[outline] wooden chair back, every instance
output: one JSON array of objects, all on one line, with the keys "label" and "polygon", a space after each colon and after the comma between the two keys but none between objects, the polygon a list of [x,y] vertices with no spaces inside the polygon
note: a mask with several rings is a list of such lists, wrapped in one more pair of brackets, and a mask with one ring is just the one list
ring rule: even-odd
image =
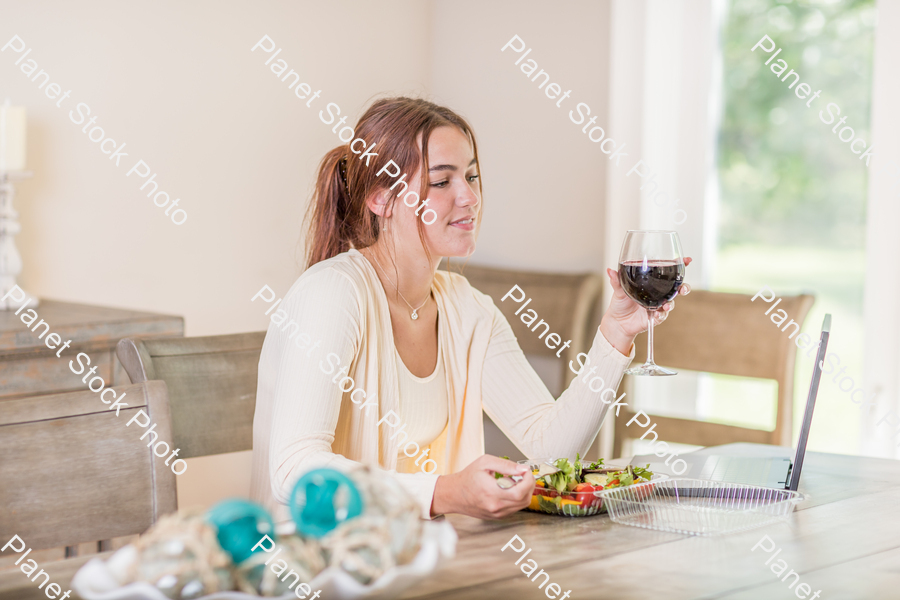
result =
[{"label": "wooden chair back", "polygon": [[162,458],[153,455],[152,450],[140,437],[147,431],[136,422],[125,426],[141,409],[156,426],[154,432],[173,449],[166,387],[163,382],[148,382],[143,384],[114,387],[115,395],[128,405],[117,412],[101,402],[99,393],[87,391],[4,400],[0,419],[0,539],[7,540],[16,534],[34,549],[55,548],[143,533],[163,515],[176,510],[175,474]]},{"label": "wooden chair back", "polygon": [[[751,295],[694,290],[689,295],[676,299],[676,308],[654,332],[654,357],[657,364],[672,368],[775,380],[778,386],[775,430],[770,431],[677,418],[652,416],[660,440],[706,446],[737,442],[751,442],[791,446],[795,355],[798,348],[795,344],[797,329],[789,324],[792,320],[801,327],[814,301],[814,296],[804,294],[782,298],[776,310],[783,309],[789,316],[779,327],[769,318],[776,313],[764,314],[772,305],[761,302],[751,302]],[[640,428],[625,426],[635,412],[624,410],[616,420],[614,447],[614,456],[620,456],[624,439],[640,437]],[[636,339],[636,365],[646,361],[647,340],[645,332]]]},{"label": "wooden chair back", "polygon": [[[550,391],[557,396],[576,375],[568,367],[569,360],[574,360],[579,352],[588,352],[599,323],[602,279],[597,273],[564,274],[535,272],[485,267],[468,264],[458,269],[456,263],[451,268],[466,277],[472,286],[491,297],[495,304],[506,317],[524,353],[544,357],[553,357],[559,364],[561,375],[562,389]],[[516,304],[512,297],[501,300],[516,284],[525,293],[525,300]],[[547,337],[553,333],[559,334],[561,342],[551,349],[547,344]],[[532,309],[538,316],[529,326],[521,319]],[[572,344],[560,353],[563,344],[570,339]],[[539,322],[543,320],[549,325],[549,330]],[[517,314],[530,297],[531,301]]]},{"label": "wooden chair back", "polygon": [[157,379],[165,381],[168,388],[174,441],[184,458],[234,452],[252,449],[252,427],[256,400],[258,365],[265,332],[186,338],[169,338],[136,340],[128,337],[119,341],[117,356],[134,383]]}]

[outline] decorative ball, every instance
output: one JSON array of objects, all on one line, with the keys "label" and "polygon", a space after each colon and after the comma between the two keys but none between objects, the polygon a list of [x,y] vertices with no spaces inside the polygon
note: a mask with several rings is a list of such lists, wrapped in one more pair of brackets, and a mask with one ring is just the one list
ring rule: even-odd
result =
[{"label": "decorative ball", "polygon": [[234,585],[230,568],[230,559],[216,541],[214,529],[198,514],[189,512],[164,516],[134,543],[120,550],[110,558],[110,570],[114,578],[123,584],[140,581],[152,584],[166,597],[175,600],[190,600],[218,592],[232,589]]},{"label": "decorative ball", "polygon": [[249,501],[238,499],[229,499],[221,502],[212,507],[206,514],[206,521],[216,529],[218,543],[231,556],[234,563],[238,564],[250,557],[253,553],[262,551],[261,547],[251,550],[266,535],[274,540],[275,536],[273,519],[263,507]]},{"label": "decorative ball", "polygon": [[240,590],[246,593],[268,597],[277,597],[297,589],[303,584],[307,584],[326,567],[325,562],[320,548],[316,540],[304,540],[292,535],[287,535],[280,538],[275,550],[270,553],[256,553],[235,568],[235,579]]},{"label": "decorative ball", "polygon": [[420,509],[413,498],[394,480],[364,467],[349,473],[365,501],[365,513],[358,518],[343,523],[328,535],[319,540],[329,566],[341,568],[362,584],[367,585],[394,567],[408,563],[414,559],[420,547],[422,531],[422,523],[419,517]]},{"label": "decorative ball", "polygon": [[316,469],[305,474],[296,483],[290,498],[289,507],[299,535],[317,539],[323,537],[343,523],[361,515],[364,509],[364,503],[357,486],[352,480],[342,473],[332,469]]}]

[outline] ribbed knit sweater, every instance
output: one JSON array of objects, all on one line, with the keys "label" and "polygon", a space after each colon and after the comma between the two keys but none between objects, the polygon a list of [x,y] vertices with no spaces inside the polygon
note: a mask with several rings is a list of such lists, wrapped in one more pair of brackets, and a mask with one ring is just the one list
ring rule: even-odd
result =
[{"label": "ribbed knit sweater", "polygon": [[[296,479],[312,468],[328,467],[348,472],[362,464],[384,471],[417,498],[423,517],[428,519],[437,476],[460,471],[484,453],[483,410],[527,457],[542,458],[583,455],[597,434],[609,405],[578,376],[556,401],[526,359],[505,317],[488,296],[477,291],[460,275],[437,270],[434,283],[442,361],[449,403],[449,418],[443,433],[429,445],[429,457],[438,465],[434,473],[396,473],[400,437],[394,435],[401,409],[398,356],[395,350],[387,297],[373,266],[354,249],[312,266],[294,283],[272,318],[261,353],[253,436],[252,498],[272,510],[279,523],[290,518],[286,506]],[[606,387],[615,390],[632,356],[624,356],[611,346],[598,329],[588,355],[588,365],[598,367],[590,376],[603,378]]]}]

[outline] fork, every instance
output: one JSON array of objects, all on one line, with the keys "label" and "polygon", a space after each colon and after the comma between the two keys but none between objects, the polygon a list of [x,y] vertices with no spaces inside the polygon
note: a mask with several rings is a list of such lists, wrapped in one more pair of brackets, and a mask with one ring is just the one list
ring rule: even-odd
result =
[{"label": "fork", "polygon": [[[504,490],[513,487],[523,479],[523,477],[518,475],[511,476],[507,476],[497,479],[497,485]],[[560,471],[560,469],[549,463],[544,462],[539,465],[539,471],[537,475],[535,475],[535,479],[548,475],[554,474]]]}]

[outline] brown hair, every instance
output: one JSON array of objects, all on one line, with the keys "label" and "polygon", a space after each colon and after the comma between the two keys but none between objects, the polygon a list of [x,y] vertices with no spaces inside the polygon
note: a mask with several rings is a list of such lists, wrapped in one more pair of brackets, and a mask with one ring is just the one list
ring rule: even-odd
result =
[{"label": "brown hair", "polygon": [[[307,211],[306,263],[308,267],[353,248],[361,249],[376,243],[381,230],[380,218],[367,208],[366,199],[383,190],[388,190],[390,207],[407,188],[398,182],[403,173],[407,174],[406,183],[418,167],[422,185],[418,193],[421,200],[427,199],[428,179],[428,144],[431,133],[440,126],[455,126],[465,134],[471,143],[477,166],[478,154],[474,134],[467,121],[451,110],[422,99],[398,97],[377,100],[364,113],[354,129],[354,139],[362,139],[377,155],[367,167],[358,141],[355,147],[356,152],[350,152],[354,140],[328,151],[319,165],[315,190]],[[386,171],[376,178],[376,173],[391,160],[400,167],[400,173],[394,178]],[[420,218],[416,225],[424,248],[424,224]],[[417,147],[417,136],[422,135],[421,148]]]}]

